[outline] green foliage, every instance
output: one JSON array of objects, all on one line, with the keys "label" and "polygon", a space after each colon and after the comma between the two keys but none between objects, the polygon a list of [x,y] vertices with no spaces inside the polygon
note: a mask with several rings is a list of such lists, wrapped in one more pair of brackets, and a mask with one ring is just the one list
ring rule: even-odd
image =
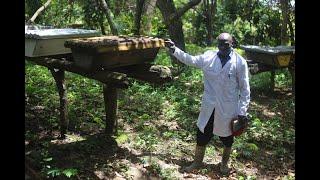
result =
[{"label": "green foliage", "polygon": [[129,12],[125,14],[121,14],[116,18],[114,20],[116,26],[119,31],[119,34],[130,35],[132,36],[133,35],[134,23],[134,16],[133,12]]},{"label": "green foliage", "polygon": [[[38,9],[39,8],[42,6],[41,0],[25,0],[25,19],[26,21],[29,20]],[[41,19],[41,17],[38,17],[36,20],[36,22],[40,21]]]},{"label": "green foliage", "polygon": [[100,25],[104,25],[103,24],[105,20],[105,15],[103,11],[101,9],[98,3],[98,1],[92,0],[82,0],[81,3],[83,16],[83,20],[87,28],[92,29],[100,29]]},{"label": "green foliage", "polygon": [[161,179],[168,180],[177,180],[178,178],[174,175],[175,169],[174,169],[164,168],[166,169],[161,169],[160,176]]},{"label": "green foliage", "polygon": [[[280,45],[281,35],[281,13],[278,3],[272,2],[253,0],[248,0],[238,1],[234,0],[226,1],[218,0],[217,3],[215,16],[213,17],[213,38],[217,37],[220,33],[226,31],[232,33],[237,39],[240,44],[250,44],[275,46]],[[82,24],[82,28],[95,29],[99,30],[103,26],[107,34],[111,33],[105,14],[99,7],[98,1],[94,0],[83,0],[77,1],[61,0],[57,0],[51,2],[47,9],[38,16],[35,23],[46,25],[52,25],[58,27],[67,27],[73,24]],[[207,43],[206,36],[207,32],[205,24],[206,20],[204,15],[205,11],[203,5],[199,5],[194,8],[189,10],[182,17],[183,27],[186,43],[193,43],[204,47]],[[107,1],[111,11],[114,23],[118,29],[120,34],[129,35],[133,35],[135,8],[135,1],[131,0],[120,5],[114,1]],[[164,24],[162,16],[158,8],[155,8],[151,15],[142,14],[141,26],[142,34],[158,37],[168,37],[168,31]],[[40,6],[44,4],[45,0],[26,0],[25,3],[26,8],[25,11],[26,20],[30,18]],[[290,8],[288,14],[292,23],[293,28],[295,29],[294,16],[294,8]],[[178,7],[185,5],[185,1],[175,1],[175,6]],[[151,30],[146,30],[146,23],[151,21]]]},{"label": "green foliage", "polygon": [[[70,24],[81,23],[80,17],[81,19],[83,11],[82,10],[79,4],[74,1],[61,0],[57,0],[51,2],[45,11],[44,11],[37,17],[36,22],[38,22],[38,24],[47,25],[51,25],[60,28],[68,27]],[[43,1],[41,5],[42,5],[46,2],[44,1]]]},{"label": "green foliage", "polygon": [[78,170],[76,169],[70,168],[72,169],[64,169],[62,172],[63,174],[69,178],[76,175],[78,172]]},{"label": "green foliage", "polygon": [[116,138],[116,140],[118,144],[122,144],[128,141],[128,137],[127,134],[123,133],[125,132],[119,133],[118,131],[118,134]]},{"label": "green foliage", "polygon": [[76,169],[70,168],[72,169],[65,169],[53,168],[55,169],[48,170],[47,174],[52,177],[56,177],[62,175],[64,175],[69,178],[76,175],[78,172],[78,170]]},{"label": "green foliage", "polygon": [[61,175],[61,170],[57,168],[49,170],[48,170],[47,174],[52,177],[55,177]]},{"label": "green foliage", "polygon": [[[264,91],[269,89],[270,91],[271,85],[271,72],[264,72],[262,73],[261,73],[253,75],[250,76],[250,84],[251,88],[256,90],[259,91]],[[287,88],[292,86],[292,79],[291,75],[287,69],[282,69],[280,70],[276,70],[275,73],[275,87],[280,88]]]},{"label": "green foliage", "polygon": [[258,152],[259,148],[256,144],[247,142],[243,139],[242,138],[240,139],[236,138],[233,147],[233,151],[231,155],[231,157],[235,159],[236,158],[240,156],[238,155],[244,156],[242,157],[250,158]]}]

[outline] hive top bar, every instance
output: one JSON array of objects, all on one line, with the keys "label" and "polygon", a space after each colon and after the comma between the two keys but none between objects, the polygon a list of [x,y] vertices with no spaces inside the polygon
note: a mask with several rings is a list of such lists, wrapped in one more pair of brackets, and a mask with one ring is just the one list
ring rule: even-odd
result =
[{"label": "hive top bar", "polygon": [[28,39],[51,39],[66,38],[70,38],[87,37],[100,36],[100,34],[98,31],[94,30],[76,29],[38,29],[36,30],[25,30],[25,38]]},{"label": "hive top bar", "polygon": [[153,48],[164,47],[164,40],[159,38],[144,36],[100,36],[102,37],[80,38],[66,41],[65,43],[65,47],[72,48],[84,48],[95,49],[103,51],[124,51],[136,49],[142,49]]},{"label": "hive top bar", "polygon": [[271,54],[275,55],[278,54],[294,54],[295,52],[295,46],[278,46],[274,47],[262,46],[246,45],[242,45],[241,48],[247,51],[253,52],[257,52]]}]

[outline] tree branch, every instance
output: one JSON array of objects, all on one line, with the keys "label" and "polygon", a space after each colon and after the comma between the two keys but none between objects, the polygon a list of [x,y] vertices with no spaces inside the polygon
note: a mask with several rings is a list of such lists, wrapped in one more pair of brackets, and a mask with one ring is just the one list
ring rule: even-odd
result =
[{"label": "tree branch", "polygon": [[200,0],[192,0],[190,1],[182,7],[177,9],[176,13],[171,17],[170,16],[170,21],[175,20],[173,19],[179,18],[187,11],[197,5],[202,1]]},{"label": "tree branch", "polygon": [[35,20],[40,13],[47,8],[47,7],[51,2],[53,0],[48,0],[47,2],[36,11],[30,20],[28,20],[27,24],[35,23],[34,22]]}]

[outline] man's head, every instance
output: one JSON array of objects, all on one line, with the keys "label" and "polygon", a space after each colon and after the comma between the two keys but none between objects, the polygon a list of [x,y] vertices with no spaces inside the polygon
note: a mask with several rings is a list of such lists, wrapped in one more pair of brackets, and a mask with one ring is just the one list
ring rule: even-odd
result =
[{"label": "man's head", "polygon": [[228,33],[222,33],[217,37],[218,47],[218,48],[221,54],[226,55],[230,53],[232,45],[233,45],[233,40],[232,36]]}]

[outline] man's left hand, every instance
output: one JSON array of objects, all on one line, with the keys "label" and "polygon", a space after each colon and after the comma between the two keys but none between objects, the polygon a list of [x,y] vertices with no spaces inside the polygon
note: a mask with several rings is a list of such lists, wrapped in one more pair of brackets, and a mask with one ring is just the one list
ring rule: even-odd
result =
[{"label": "man's left hand", "polygon": [[238,115],[238,118],[241,123],[245,123],[245,125],[248,125],[248,121],[249,121],[248,117],[243,115]]}]

